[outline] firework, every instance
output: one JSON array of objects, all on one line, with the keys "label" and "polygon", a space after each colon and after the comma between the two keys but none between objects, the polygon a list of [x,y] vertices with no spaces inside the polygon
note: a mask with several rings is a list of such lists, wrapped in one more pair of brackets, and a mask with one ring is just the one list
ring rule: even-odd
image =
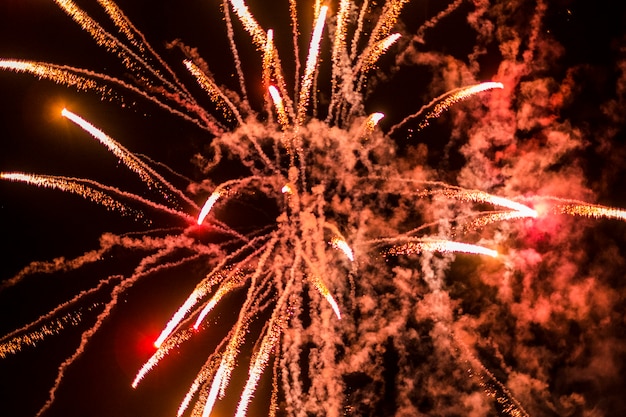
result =
[{"label": "firework", "polygon": [[[570,285],[554,283],[556,296],[529,298],[541,269],[542,228],[568,216],[625,221],[624,210],[551,195],[556,188],[521,185],[523,158],[508,160],[501,148],[512,154],[518,149],[489,130],[511,122],[511,95],[528,87],[510,64],[516,62],[522,75],[540,46],[540,23],[547,7],[538,1],[525,40],[513,44],[529,48],[522,53],[509,52],[508,34],[497,34],[504,64],[492,81],[481,82],[478,45],[464,63],[415,51],[439,21],[460,12],[462,1],[452,1],[418,28],[412,40],[399,20],[409,0],[387,0],[380,8],[368,1],[302,5],[289,0],[290,30],[294,51],[282,51],[282,28],[266,28],[243,0],[224,0],[221,5],[236,88],[224,84],[194,49],[177,40],[170,44],[185,56],[173,70],[114,2],[98,1],[113,30],[72,1],[56,0],[57,5],[99,45],[120,59],[126,78],[72,66],[13,59],[0,59],[0,70],[31,75],[127,105],[129,96],[144,100],[200,129],[207,138],[205,153],[194,158],[195,168],[205,176],[200,181],[190,180],[128,148],[74,112],[63,108],[61,115],[97,140],[142,182],[143,191],[130,191],[85,178],[2,171],[1,180],[68,192],[148,224],[154,213],[156,226],[142,233],[104,234],[98,249],[74,258],[32,263],[3,284],[2,290],[17,288],[32,275],[82,271],[121,251],[139,253],[130,270],[107,276],[30,322],[0,337],[0,357],[7,358],[72,326],[83,331],[78,346],[59,366],[48,397],[36,415],[51,415],[69,373],[133,291],[162,272],[188,266],[201,275],[172,312],[129,385],[140,392],[159,365],[210,332],[212,341],[178,408],[178,415],[211,416],[235,401],[234,415],[244,417],[258,404],[268,415],[351,415],[488,414],[490,409],[507,416],[528,416],[528,410],[574,410],[578,396],[547,400],[548,372],[533,362],[525,350],[528,334],[521,331],[507,348],[508,322],[485,324],[489,314],[500,314],[530,332],[530,322],[551,330],[546,314],[554,319],[584,310],[579,300],[592,290],[572,278]],[[367,102],[382,81],[379,65],[393,74],[406,62],[461,67],[454,82],[433,88],[435,99],[408,116],[391,113],[390,122]],[[427,132],[431,123],[460,102],[464,107],[453,121],[454,131],[469,130],[462,168],[448,174],[423,164],[429,159],[416,151],[419,161],[394,139],[404,130]],[[476,4],[468,24],[477,34],[477,41],[488,43],[494,35],[475,21],[488,22],[486,5]],[[483,287],[495,288],[475,308],[468,294]],[[255,53],[252,57],[241,54],[241,35],[247,35]],[[231,328],[212,333],[226,313],[233,316]],[[461,374],[460,368],[468,372],[451,385],[439,377],[442,373]],[[254,399],[263,384],[272,386],[270,399]],[[463,118],[485,118],[492,113],[494,119],[468,127]],[[568,146],[550,144],[556,135],[545,135],[556,156]],[[390,69],[380,62],[386,55],[399,56]],[[258,66],[258,75],[245,72],[250,60]],[[309,45],[301,69],[299,47]],[[421,350],[422,361],[416,364],[412,350]],[[544,167],[542,173],[558,169],[560,162]],[[575,306],[564,312],[562,299]],[[294,58],[285,66],[280,55]],[[553,237],[554,248],[566,246]],[[490,139],[496,152],[486,152]]]}]

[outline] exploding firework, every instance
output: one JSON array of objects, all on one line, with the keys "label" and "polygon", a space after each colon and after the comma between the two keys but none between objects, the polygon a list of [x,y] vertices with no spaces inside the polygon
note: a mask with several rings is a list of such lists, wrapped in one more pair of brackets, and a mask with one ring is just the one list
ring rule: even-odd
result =
[{"label": "exploding firework", "polygon": [[[499,4],[452,2],[415,23],[409,1],[312,3],[290,1],[276,23],[256,5],[232,0],[221,3],[221,17],[207,16],[214,26],[223,21],[225,52],[202,52],[176,39],[162,52],[112,2],[55,1],[57,7],[113,57],[114,71],[16,58],[2,59],[3,79],[33,77],[92,94],[135,113],[140,109],[182,122],[197,149],[186,177],[140,153],[97,123],[76,105],[57,109],[69,132],[113,155],[124,179],[98,180],[63,172],[66,163],[45,174],[2,169],[3,187],[12,190],[33,186],[74,194],[127,220],[123,229],[101,235],[99,247],[70,257],[31,263],[5,280],[0,293],[7,312],[16,312],[15,301],[34,304],[33,294],[44,290],[45,296],[0,339],[0,357],[7,362],[28,354],[33,346],[55,352],[44,363],[48,396],[32,410],[37,415],[68,414],[63,407],[94,416],[93,405],[72,395],[69,380],[100,380],[105,370],[84,363],[105,352],[115,328],[129,316],[141,315],[150,335],[132,363],[133,374],[125,375],[123,395],[107,391],[108,401],[133,397],[144,406],[137,414],[180,415],[508,415],[612,413],[625,407],[616,390],[626,343],[612,334],[623,331],[623,284],[615,282],[605,263],[622,264],[619,247],[606,241],[602,255],[579,248],[595,238],[580,231],[594,228],[590,221],[621,223],[626,217],[624,210],[581,201],[594,198],[576,155],[585,144],[583,132],[560,118],[572,97],[573,69],[557,81],[543,75],[556,41],[542,30],[552,14],[544,2],[520,2],[526,14],[518,22]],[[429,49],[428,40],[438,28],[461,23],[476,42],[449,53]],[[402,82],[408,66],[427,73],[426,93],[394,105],[386,117],[381,104],[408,88]],[[168,392],[168,405],[152,409],[144,402],[160,388]],[[127,135],[160,141],[158,155],[179,138],[162,143],[158,130]],[[490,49],[496,48],[498,65],[489,70]],[[602,144],[616,134],[614,126],[603,131]],[[66,333],[71,348],[52,345]],[[102,232],[97,216],[89,218],[90,229]],[[603,104],[606,114],[621,103],[615,100]],[[42,203],[39,215],[55,221]],[[608,392],[602,401],[593,393]]]}]

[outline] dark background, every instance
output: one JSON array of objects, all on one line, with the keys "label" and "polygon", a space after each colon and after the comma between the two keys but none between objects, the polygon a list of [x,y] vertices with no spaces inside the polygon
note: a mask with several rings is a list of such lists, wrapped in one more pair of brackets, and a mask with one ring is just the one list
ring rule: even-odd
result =
[{"label": "dark background", "polygon": [[[131,150],[168,164],[172,169],[195,180],[202,179],[199,170],[189,162],[194,154],[203,151],[210,137],[200,129],[132,96],[123,108],[92,93],[80,93],[48,81],[38,81],[29,75],[0,72],[0,171],[18,171],[89,178],[149,197],[140,181],[88,135],[58,115],[63,105],[83,116]],[[136,370],[150,353],[150,344],[179,301],[170,297],[171,277],[157,277],[151,286],[142,285],[128,298],[141,300],[136,308],[122,305],[113,320],[118,324],[93,339],[94,348],[72,368],[49,416],[173,416],[196,365],[203,362],[201,345],[191,347],[198,352],[196,361],[170,361],[137,392],[129,387]],[[47,260],[61,256],[72,258],[96,247],[102,232],[120,233],[145,230],[153,226],[171,226],[157,219],[152,225],[113,213],[74,195],[0,181],[0,232],[2,240],[0,279],[8,279],[33,260]],[[618,93],[612,89],[620,47],[625,49],[626,23],[623,1],[594,2],[562,0],[551,2],[545,25],[566,49],[563,65],[588,65],[590,78],[580,80],[581,92],[578,103],[569,107],[567,116],[585,125],[591,131],[606,124],[597,104]],[[115,58],[102,49],[50,0],[0,0],[0,56],[66,64],[122,77],[125,71]],[[180,52],[165,49],[163,42],[178,38],[197,48],[221,82],[237,89],[222,18],[215,1],[156,2],[140,0],[119,2],[120,6],[178,73],[183,72]],[[33,416],[44,402],[59,363],[72,352],[80,336],[80,327],[69,326],[65,332],[0,361],[0,416]],[[5,334],[53,307],[79,288],[89,287],[107,267],[98,265],[80,274],[34,278],[18,289],[0,293],[0,334]],[[623,177],[625,165],[619,163],[626,149],[623,130],[617,133],[610,153],[617,156],[607,163],[604,153],[589,147],[585,169],[591,183],[605,181],[598,189],[598,202],[626,208]],[[405,86],[391,83],[367,102],[368,111],[385,111],[387,127],[426,102],[429,92],[422,92],[415,98],[402,93]],[[445,23],[430,42],[434,48],[463,50],[469,40],[455,34],[454,21]],[[443,7],[436,2],[417,1],[401,16],[413,27]],[[279,27],[286,18],[286,2],[266,12],[250,5],[264,27]],[[278,45],[284,62],[289,62],[290,28],[284,28]],[[193,284],[189,271],[181,270],[174,273],[181,295]],[[81,2],[100,21],[106,21],[96,4]],[[255,49],[245,47],[247,34],[239,34],[242,56],[250,56]],[[257,61],[247,60],[244,67],[249,74],[259,74]],[[254,91],[254,77],[248,77],[248,89],[259,105],[259,91]],[[614,164],[610,179],[602,175],[606,163]],[[598,233],[619,233],[606,226],[599,227]],[[87,319],[95,314],[87,307],[81,312]],[[118,265],[133,264],[131,254]],[[96,295],[92,303],[101,302]],[[117,266],[110,272],[121,272]]]}]

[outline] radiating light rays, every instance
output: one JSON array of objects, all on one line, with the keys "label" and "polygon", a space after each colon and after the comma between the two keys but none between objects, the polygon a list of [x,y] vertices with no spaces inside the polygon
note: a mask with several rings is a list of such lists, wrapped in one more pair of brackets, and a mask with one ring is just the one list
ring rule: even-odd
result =
[{"label": "radiating light rays", "polygon": [[[275,305],[249,365],[249,373],[237,410],[237,415],[244,415],[261,376],[284,331],[288,328],[287,299],[295,295],[296,281],[304,278],[301,269],[308,270],[306,277],[312,286],[327,302],[337,319],[341,319],[340,307],[320,273],[327,267],[317,263],[325,257],[313,251],[311,242],[305,243],[299,235],[314,236],[316,224],[310,220],[312,210],[305,207],[307,198],[304,158],[308,151],[298,146],[298,159],[291,151],[291,140],[286,141],[282,138],[275,141],[289,151],[291,158],[287,174],[277,176],[281,182],[287,177],[290,181],[281,191],[289,197],[289,214],[277,233],[268,241],[262,236],[251,239],[239,250],[226,257],[196,288],[169,321],[155,342],[156,352],[141,369],[133,382],[133,388],[175,347],[189,339],[209,312],[228,294],[246,284],[249,290],[236,323],[225,344],[220,346],[212,356],[222,358],[200,372],[181,408],[186,409],[194,394],[205,381],[213,381],[201,397],[203,415],[209,415],[218,399],[223,397],[253,318],[263,307],[271,304],[269,294],[275,274],[287,279],[287,284],[279,284]],[[273,31],[265,32],[252,16],[243,1],[231,1],[232,6],[257,48],[264,51],[264,79],[278,115],[278,122],[283,133],[288,134],[301,126],[304,130],[309,103],[314,99],[314,79],[319,61],[319,51],[328,11],[327,5],[318,7],[304,72],[295,87],[296,109],[289,100],[277,53],[273,47]],[[252,129],[244,121],[236,106],[208,74],[188,59],[184,64],[200,85],[223,112],[226,120],[231,114],[243,128],[250,132],[245,139],[257,150],[257,154],[265,163],[265,167],[255,169],[259,174],[272,175],[277,168],[270,163]],[[154,76],[168,88],[175,88],[141,58],[130,52],[71,2],[62,2],[63,6],[97,41],[132,63],[128,68],[145,77]],[[64,115],[94,136],[150,186],[159,184],[172,193],[173,187],[131,153],[101,131],[71,112],[63,111]],[[385,20],[371,40],[367,53],[359,57],[354,72],[367,71],[387,48],[398,39],[398,35],[386,34],[395,21],[403,2],[396,2],[382,14]],[[332,66],[337,79],[343,66],[352,64],[347,60],[346,33],[348,22],[348,1],[340,5],[339,30],[336,34]],[[199,211],[196,224],[203,224],[217,201],[231,188],[241,187],[251,182],[238,180],[220,184]],[[280,273],[264,269],[268,263],[276,264],[275,255],[286,256],[274,248],[286,241],[295,247],[295,256]],[[70,69],[55,73],[56,68],[29,64],[21,65],[8,64],[7,69],[43,74],[49,70],[47,77],[52,79],[72,75]],[[107,10],[126,37],[135,45],[134,30],[116,8],[109,4]],[[330,245],[344,254],[352,263],[356,260],[353,250],[333,225],[334,236]],[[471,250],[471,245],[431,242],[421,249],[444,251]],[[382,117],[379,112],[367,118],[364,132],[369,135]],[[90,77],[62,82],[77,85],[84,82],[85,88],[96,89],[98,84],[88,84]],[[202,111],[193,111],[207,127],[215,124]],[[337,94],[337,105],[345,109],[345,99]],[[189,101],[183,107],[194,110],[195,101]],[[198,208],[192,201],[186,200],[193,209]],[[230,44],[237,60],[236,48]],[[230,263],[238,267],[231,271]]]},{"label": "radiating light rays", "polygon": [[[94,40],[100,45],[105,47],[113,52],[120,53],[120,49],[126,53],[129,49],[106,31],[94,20],[71,0],[55,0],[58,6],[66,13],[77,23],[81,26],[82,29],[89,33]],[[129,62],[129,59],[125,57],[124,61]]]},{"label": "radiating light rays", "polygon": [[[153,76],[175,91],[181,91],[160,74],[160,72],[147,63],[144,58],[130,50],[127,46],[114,36],[102,28],[97,22],[81,9],[71,0],[55,0],[55,2],[99,44],[119,56],[122,63],[139,77],[147,82],[147,76]],[[104,1],[102,4],[108,13],[112,13],[113,20],[120,22],[121,16],[114,7]],[[127,34],[129,27],[124,25],[118,25]],[[144,71],[149,74],[144,76]]]},{"label": "radiating light rays", "polygon": [[79,116],[64,108],[61,114],[82,128],[103,144],[131,170],[139,175],[142,181],[150,188],[154,187],[161,192],[166,200],[175,207],[167,206],[128,192],[87,179],[19,173],[0,173],[0,179],[25,183],[42,187],[58,189],[67,192],[77,194],[84,198],[95,202],[120,213],[140,217],[144,216],[141,212],[124,204],[119,200],[125,199],[162,212],[188,220],[188,216],[177,209],[178,205],[175,201],[176,197],[193,207],[196,207],[195,203],[158,173],[113,139]]},{"label": "radiating light rays", "polygon": [[[335,17],[320,0],[313,5],[315,19],[304,69],[300,70],[299,21],[295,0],[289,1],[294,50],[293,84],[286,82],[273,32],[262,27],[242,0],[230,0],[230,6],[252,40],[262,72],[256,79],[243,72],[227,0],[222,5],[240,91],[225,90],[186,47],[181,47],[189,58],[182,63],[222,114],[215,116],[201,106],[113,1],[98,0],[129,45],[109,33],[70,0],[56,0],[63,10],[100,44],[116,54],[139,82],[134,86],[102,74],[52,64],[0,59],[0,69],[22,72],[106,96],[123,89],[139,95],[211,133],[212,161],[205,160],[201,171],[209,176],[216,166],[240,165],[237,179],[188,184],[193,199],[166,180],[153,167],[75,113],[64,110],[63,115],[99,140],[149,187],[156,187],[165,201],[161,203],[88,180],[19,173],[0,173],[0,179],[54,188],[79,195],[125,214],[135,202],[187,223],[187,227],[167,231],[167,238],[119,240],[118,246],[128,250],[151,249],[129,275],[108,277],[117,284],[96,323],[86,331],[79,347],[62,365],[41,415],[51,406],[63,378],[123,295],[138,280],[179,263],[200,262],[208,271],[174,312],[154,343],[156,351],[142,366],[131,385],[135,389],[162,360],[196,335],[219,310],[231,313],[226,299],[236,293],[240,300],[233,326],[210,353],[180,404],[178,415],[182,416],[195,400],[191,415],[218,415],[219,402],[228,392],[241,390],[236,416],[244,417],[265,371],[273,373],[269,415],[276,415],[285,402],[288,414],[317,414],[312,404],[322,392],[328,404],[342,404],[348,394],[325,386],[331,379],[340,380],[349,369],[339,356],[357,354],[341,339],[349,332],[358,333],[360,310],[381,288],[395,284],[393,274],[378,278],[366,274],[377,271],[381,247],[384,257],[405,256],[412,266],[429,260],[423,253],[462,253],[488,257],[508,259],[493,248],[497,239],[474,234],[492,224],[556,214],[625,220],[624,210],[546,196],[542,201],[553,205],[551,214],[540,210],[535,203],[543,197],[507,198],[481,191],[423,180],[430,177],[395,164],[394,143],[377,127],[383,113],[364,114],[364,94],[368,73],[380,58],[401,36],[392,33],[406,0],[391,0],[383,5],[378,20],[367,21],[373,5],[367,0],[359,4],[339,0]],[[505,88],[500,82],[486,82],[449,91],[391,128],[390,135],[417,119],[420,130],[457,102],[488,90]],[[5,344],[7,351],[45,334],[30,327],[26,336],[11,333],[0,340],[0,357]],[[325,44],[330,45],[330,92],[319,92],[317,85]],[[427,212],[447,198],[445,214],[427,224],[415,225],[419,205]],[[502,386],[503,394],[498,399],[509,415],[527,415],[512,393]],[[263,217],[251,227],[225,226],[219,219],[237,217],[240,222]],[[319,121],[311,107],[328,105],[326,122]],[[253,112],[254,92],[262,90],[264,109]],[[234,196],[244,209],[230,211],[223,209]],[[239,383],[234,372],[239,367],[248,367],[247,378]],[[246,84],[252,80],[261,85],[247,96]],[[43,320],[63,320],[57,308]],[[201,208],[196,203],[200,193],[211,192]],[[306,366],[301,355],[309,346],[312,353]],[[188,252],[177,261],[170,261],[182,247]],[[479,211],[482,204],[494,206],[494,211]],[[460,238],[461,225],[472,231]],[[456,0],[442,14],[459,7]],[[57,271],[73,263],[62,260]],[[453,261],[443,259],[441,272]],[[33,268],[21,272],[20,277],[37,271]],[[326,44],[323,38],[326,31],[333,37]],[[71,299],[68,305],[78,304],[82,297]],[[406,183],[396,181],[403,176],[411,176]],[[270,201],[257,204],[258,195]],[[341,414],[341,406],[327,413]],[[104,242],[98,256],[108,251]],[[405,184],[426,186],[425,191]],[[357,281],[370,281],[355,289]],[[359,334],[347,336],[361,342]]]},{"label": "radiating light rays", "polygon": [[[258,314],[263,309],[255,304],[263,298],[263,294],[268,283],[267,275],[264,268],[276,244],[277,239],[272,239],[266,244],[262,245],[244,258],[240,265],[258,258],[258,262],[253,273],[247,275],[241,271],[233,271],[217,269],[203,280],[196,288],[172,318],[155,343],[159,350],[142,368],[136,377],[132,386],[136,387],[141,379],[162,359],[173,344],[177,344],[188,339],[188,330],[181,329],[183,337],[172,333],[192,310],[197,312],[201,300],[208,294],[212,294],[210,300],[201,307],[192,328],[196,331],[208,313],[213,310],[222,298],[234,290],[241,287],[245,282],[250,281],[248,296],[240,311],[240,315],[231,337],[223,354],[221,363],[213,379],[213,383],[204,407],[204,413],[208,415],[218,397],[218,392],[222,396],[230,378],[240,346],[243,342],[252,315]],[[253,240],[247,247],[252,248],[255,243]],[[231,258],[237,257],[238,253],[230,254]],[[228,258],[222,265],[228,265]],[[217,285],[217,290],[211,290]]]},{"label": "radiating light rays", "polygon": [[[102,327],[106,319],[110,316],[111,312],[118,304],[122,295],[139,280],[149,274],[161,269],[170,268],[188,262],[190,258],[183,258],[175,262],[163,263],[153,268],[143,271],[138,268],[130,277],[118,277],[121,281],[119,285],[115,286],[110,293],[109,299],[96,319],[94,324],[82,333],[80,343],[73,353],[59,365],[58,371],[53,385],[49,391],[49,398],[38,412],[36,416],[43,416],[55,401],[56,394],[68,370],[83,354],[90,340]],[[192,258],[197,259],[194,255]],[[165,251],[169,250],[166,247]]]},{"label": "radiating light rays", "polygon": [[[202,129],[217,135],[221,131],[221,127],[214,117],[205,113],[206,112],[194,103],[180,103],[172,102],[173,95],[167,94],[162,97],[156,96],[149,92],[114,77],[80,68],[42,62],[4,59],[0,59],[0,69],[28,73],[42,79],[50,80],[56,83],[75,88],[80,91],[94,91],[104,98],[111,99],[118,98],[119,94],[116,92],[116,88],[135,94],[157,105],[165,110],[194,124]],[[174,107],[181,106],[196,112],[193,116]]]}]

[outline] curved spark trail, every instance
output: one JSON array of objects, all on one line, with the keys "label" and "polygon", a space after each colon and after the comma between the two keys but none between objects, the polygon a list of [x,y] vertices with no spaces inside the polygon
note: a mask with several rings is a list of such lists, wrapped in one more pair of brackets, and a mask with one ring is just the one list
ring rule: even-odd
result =
[{"label": "curved spark trail", "polygon": [[387,255],[397,256],[398,255],[403,255],[418,254],[425,251],[432,252],[450,253],[455,252],[473,254],[477,254],[489,256],[494,258],[498,256],[498,252],[494,250],[477,245],[458,242],[454,242],[442,240],[422,240],[398,245],[393,247],[387,251]]},{"label": "curved spark trail", "polygon": [[469,98],[476,94],[492,89],[503,89],[504,85],[499,82],[486,82],[471,86],[463,87],[447,92],[432,100],[429,104],[425,105],[417,112],[408,116],[399,123],[391,127],[389,134],[393,134],[398,129],[406,124],[410,121],[416,119],[421,119],[418,125],[418,129],[422,129],[429,125],[431,120],[438,118],[442,113],[446,111],[454,104],[458,102]]},{"label": "curved spark trail", "polygon": [[[612,339],[601,348],[586,338],[582,347],[565,349],[572,336],[560,329],[590,327],[600,334],[622,295],[599,277],[602,268],[570,241],[576,217],[626,222],[626,210],[541,193],[566,188],[554,178],[576,178],[578,166],[565,167],[569,151],[583,147],[577,132],[560,141],[567,126],[545,133],[547,122],[561,119],[557,109],[573,90],[568,83],[557,92],[554,81],[532,91],[531,75],[548,65],[537,49],[548,32],[541,25],[548,6],[537,0],[528,22],[521,24],[494,5],[450,0],[416,29],[400,21],[409,0],[310,2],[288,1],[289,28],[267,28],[244,0],[224,0],[220,2],[232,64],[201,58],[198,50],[177,39],[169,44],[185,57],[171,67],[112,0],[96,0],[107,21],[100,21],[71,0],[54,1],[98,45],[119,59],[124,77],[46,62],[0,58],[0,71],[31,75],[126,105],[138,98],[187,123],[207,138],[193,158],[193,180],[129,149],[78,114],[63,108],[61,115],[95,139],[141,181],[142,191],[128,191],[86,178],[2,171],[0,177],[12,186],[31,185],[76,194],[108,209],[143,220],[148,231],[101,235],[100,247],[75,258],[32,263],[0,285],[0,296],[17,291],[39,275],[98,275],[52,309],[20,324],[0,338],[0,358],[6,360],[72,326],[82,332],[69,356],[60,363],[46,399],[36,416],[52,415],[71,375],[119,312],[162,275],[175,274],[177,304],[154,308],[169,313],[129,386],[141,392],[163,363],[202,343],[205,355],[177,409],[178,416],[216,416],[228,412],[244,417],[258,407],[263,415],[485,415],[526,416],[547,410],[555,414],[581,415],[600,406],[597,399],[575,391],[597,364],[574,356],[593,349],[615,362],[624,345]],[[428,33],[468,6],[467,27],[475,33],[476,46],[463,57],[422,51]],[[404,67],[426,66],[434,81],[429,90],[441,95],[407,116],[402,105],[387,106],[372,99],[380,91],[414,97],[413,85],[391,86],[394,77],[403,78]],[[440,148],[395,137],[403,130],[429,135],[431,122],[463,100],[481,108],[452,116],[450,140]],[[502,62],[490,81],[483,81],[485,50],[498,50]],[[210,71],[209,65],[219,65],[232,73],[232,86]],[[544,363],[579,364],[587,366],[569,374]],[[547,117],[534,116],[547,108],[555,112]],[[294,61],[283,65],[278,52]],[[581,187],[572,197],[591,194]],[[570,390],[556,394],[562,384]]]}]

